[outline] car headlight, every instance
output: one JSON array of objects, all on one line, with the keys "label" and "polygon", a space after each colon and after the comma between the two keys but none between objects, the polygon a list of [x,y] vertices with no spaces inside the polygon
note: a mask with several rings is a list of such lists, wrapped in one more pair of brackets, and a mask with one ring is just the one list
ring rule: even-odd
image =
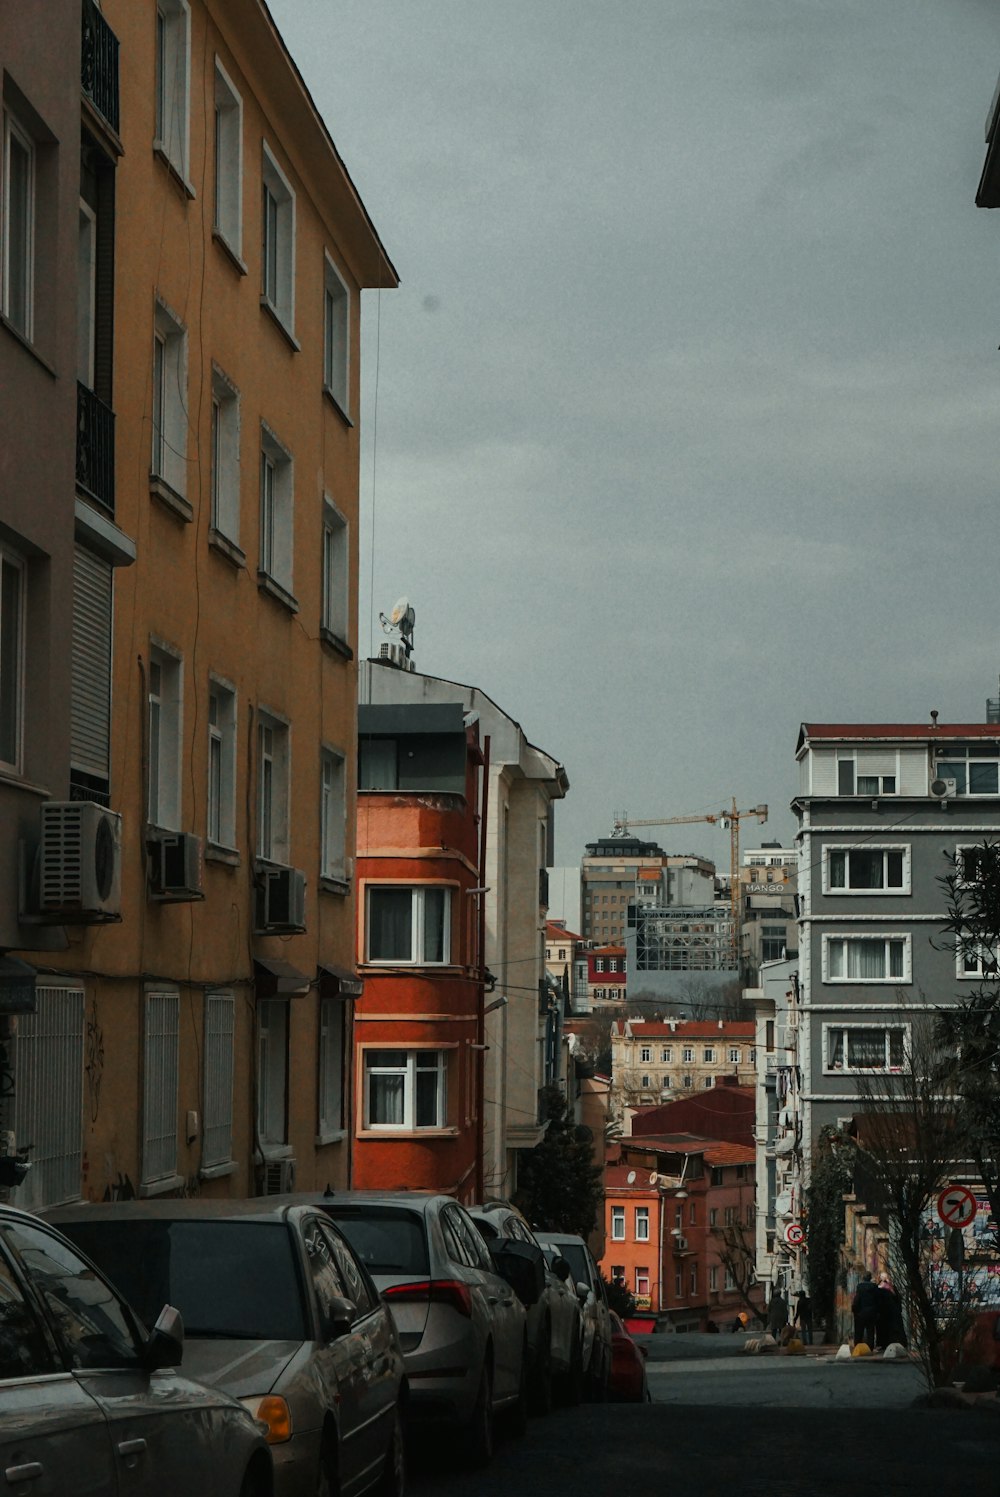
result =
[{"label": "car headlight", "polygon": [[266,1432],[267,1443],[272,1444],[284,1443],[292,1438],[292,1420],[290,1410],[285,1398],[275,1395],[266,1395],[258,1397],[245,1397],[239,1400]]}]

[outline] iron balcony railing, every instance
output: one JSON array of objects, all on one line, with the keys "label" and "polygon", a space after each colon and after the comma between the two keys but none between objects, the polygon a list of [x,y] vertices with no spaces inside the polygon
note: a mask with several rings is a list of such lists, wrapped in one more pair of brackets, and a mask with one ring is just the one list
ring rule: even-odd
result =
[{"label": "iron balcony railing", "polygon": [[78,486],[113,514],[115,501],[115,413],[87,387],[78,382],[76,464],[76,478]]},{"label": "iron balcony railing", "polygon": [[83,92],[115,132],[119,132],[119,108],[118,39],[92,0],[83,0],[82,17],[81,82]]}]

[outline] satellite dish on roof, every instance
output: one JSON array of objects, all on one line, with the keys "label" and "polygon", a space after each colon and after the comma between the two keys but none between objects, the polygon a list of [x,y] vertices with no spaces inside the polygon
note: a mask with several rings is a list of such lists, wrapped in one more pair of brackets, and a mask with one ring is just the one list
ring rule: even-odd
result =
[{"label": "satellite dish on roof", "polygon": [[413,651],[413,634],[415,622],[415,611],[404,594],[397,600],[388,616],[380,611],[379,619],[385,633],[399,635],[407,660]]},{"label": "satellite dish on roof", "polygon": [[636,1177],[636,1171],[633,1169],[628,1172],[626,1179],[628,1185],[632,1185],[635,1181]]}]

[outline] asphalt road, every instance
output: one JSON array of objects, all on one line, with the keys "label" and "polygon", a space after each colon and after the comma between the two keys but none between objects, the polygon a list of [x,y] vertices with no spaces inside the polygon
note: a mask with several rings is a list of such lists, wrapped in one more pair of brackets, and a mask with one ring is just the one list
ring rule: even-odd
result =
[{"label": "asphalt road", "polygon": [[1000,1492],[1000,1415],[976,1411],[916,1409],[910,1406],[922,1387],[914,1369],[890,1364],[847,1365],[818,1360],[737,1356],[714,1346],[706,1356],[690,1341],[683,1351],[649,1357],[650,1381],[657,1402],[642,1406],[591,1406],[557,1410],[545,1419],[532,1420],[524,1438],[502,1438],[489,1470],[469,1473],[442,1454],[440,1443],[417,1451],[411,1469],[411,1497],[563,1497],[626,1497],[629,1492],[669,1491],[671,1497],[703,1497],[732,1490],[747,1497],[879,1497],[905,1490],[908,1497],[997,1497]]}]

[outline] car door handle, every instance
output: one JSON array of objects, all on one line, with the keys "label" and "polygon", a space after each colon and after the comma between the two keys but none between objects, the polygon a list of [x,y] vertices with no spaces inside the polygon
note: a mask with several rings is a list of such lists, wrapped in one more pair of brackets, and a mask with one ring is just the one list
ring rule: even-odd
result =
[{"label": "car door handle", "polygon": [[28,1480],[37,1479],[43,1475],[43,1467],[41,1463],[33,1461],[22,1465],[6,1468],[4,1473],[6,1481],[11,1485]]},{"label": "car door handle", "polygon": [[143,1438],[137,1438],[120,1442],[117,1447],[119,1455],[125,1459],[137,1456],[143,1453],[147,1447],[147,1441]]}]

